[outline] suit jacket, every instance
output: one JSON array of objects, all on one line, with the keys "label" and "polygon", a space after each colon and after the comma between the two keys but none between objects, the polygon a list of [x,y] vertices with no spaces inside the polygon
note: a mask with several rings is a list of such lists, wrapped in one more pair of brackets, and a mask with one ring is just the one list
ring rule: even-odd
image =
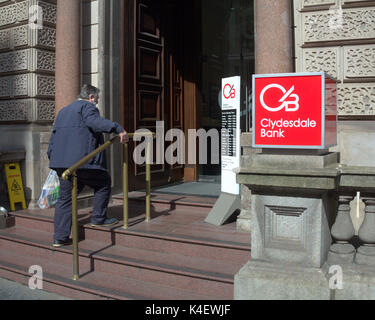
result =
[{"label": "suit jacket", "polygon": [[[52,169],[63,168],[68,168],[93,151],[104,143],[104,138],[103,133],[120,133],[124,130],[121,125],[101,117],[99,111],[95,105],[85,100],[78,100],[73,103],[63,108],[59,113],[54,123],[47,153],[50,163],[49,167]],[[104,151],[103,151],[80,168],[85,169],[92,169],[107,170],[106,156]]]}]

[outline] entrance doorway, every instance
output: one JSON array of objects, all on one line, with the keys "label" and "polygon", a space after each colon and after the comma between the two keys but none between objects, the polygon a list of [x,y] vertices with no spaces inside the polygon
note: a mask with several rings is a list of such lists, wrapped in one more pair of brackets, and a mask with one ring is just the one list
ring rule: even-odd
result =
[{"label": "entrance doorway", "polygon": [[[221,78],[240,75],[242,79],[241,120],[241,130],[246,132],[249,127],[249,104],[251,76],[254,71],[254,14],[253,0],[125,0],[124,17],[124,89],[123,122],[129,133],[143,127],[156,132],[156,121],[163,121],[165,132],[173,128],[183,129],[187,138],[189,129],[221,130]],[[181,164],[173,165],[165,164],[152,166],[152,181],[154,187],[180,181],[220,181],[221,164],[210,164],[210,139],[208,139],[208,164]],[[143,188],[145,167],[136,165],[131,158],[129,184],[134,189]],[[131,155],[136,145],[132,143],[130,147]],[[165,141],[165,149],[171,144]],[[154,159],[157,151],[154,146]],[[186,145],[186,163],[188,158]]]}]

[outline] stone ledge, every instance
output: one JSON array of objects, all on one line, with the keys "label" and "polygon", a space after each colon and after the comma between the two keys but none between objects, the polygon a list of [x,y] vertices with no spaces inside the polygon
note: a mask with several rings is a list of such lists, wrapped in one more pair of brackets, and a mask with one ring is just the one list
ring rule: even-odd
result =
[{"label": "stone ledge", "polygon": [[24,160],[26,157],[26,152],[23,150],[17,150],[15,151],[0,151],[0,163],[4,163],[8,162]]},{"label": "stone ledge", "polygon": [[296,169],[325,168],[337,164],[338,160],[338,153],[329,153],[321,155],[316,155],[312,154],[310,155],[286,154],[282,154],[282,157],[278,154],[273,154],[261,153],[254,156],[252,166],[259,168],[272,168],[287,169],[292,168]]},{"label": "stone ledge", "polygon": [[237,174],[237,183],[244,184],[251,186],[257,186],[262,187],[266,186],[273,187],[293,188],[306,189],[333,190],[337,188],[338,184],[338,179],[337,175],[327,176],[318,176],[313,177],[287,175],[257,174]]},{"label": "stone ledge", "polygon": [[366,189],[366,191],[370,191],[375,192],[375,167],[370,167],[348,166],[339,166],[340,176],[340,182],[339,184],[341,188],[350,188],[360,190]]},{"label": "stone ledge", "polygon": [[318,169],[319,168],[311,169],[290,169],[268,168],[251,167],[247,167],[237,168],[233,171],[239,175],[244,174],[272,175],[289,176],[300,176],[323,177],[337,177],[339,174],[339,170],[337,170],[336,166],[331,166],[333,167]]}]

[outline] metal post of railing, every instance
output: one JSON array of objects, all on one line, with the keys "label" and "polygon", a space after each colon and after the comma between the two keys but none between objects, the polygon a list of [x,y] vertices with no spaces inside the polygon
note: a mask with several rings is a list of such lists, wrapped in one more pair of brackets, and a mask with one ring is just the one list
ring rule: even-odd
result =
[{"label": "metal post of railing", "polygon": [[150,143],[149,138],[146,138],[147,142],[146,151],[146,222],[150,222],[151,218],[151,149],[150,149],[152,144]]},{"label": "metal post of railing", "polygon": [[[69,180],[70,176],[72,176],[72,227],[73,249],[73,280],[79,280],[79,262],[78,239],[78,218],[77,195],[78,191],[77,170],[88,161],[106,149],[118,140],[119,136],[115,136],[88,155],[83,158],[64,172],[61,177],[65,180]],[[151,151],[152,143],[147,140],[146,155],[146,220],[148,223],[151,219]],[[123,189],[124,193],[123,197],[124,201],[124,228],[128,228],[128,171],[129,167],[128,158],[128,144],[124,144],[123,177]],[[128,138],[133,138],[134,134],[130,133]],[[151,133],[152,139],[155,137],[155,133]]]},{"label": "metal post of railing", "polygon": [[123,228],[126,229],[128,228],[128,143],[127,143],[123,145],[123,221]]},{"label": "metal post of railing", "polygon": [[78,280],[79,278],[79,263],[78,242],[78,218],[77,195],[78,189],[77,176],[76,171],[74,171],[72,175],[72,225],[73,247],[73,280]]}]

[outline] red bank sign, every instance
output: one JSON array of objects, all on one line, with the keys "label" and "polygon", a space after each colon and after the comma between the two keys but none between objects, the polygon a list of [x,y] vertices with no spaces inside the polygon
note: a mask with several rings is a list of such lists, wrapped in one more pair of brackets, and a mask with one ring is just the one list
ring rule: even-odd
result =
[{"label": "red bank sign", "polygon": [[336,92],[336,82],[324,73],[293,73],[293,74],[253,75],[253,148],[290,148],[313,149],[324,149],[337,144],[337,115]]}]

